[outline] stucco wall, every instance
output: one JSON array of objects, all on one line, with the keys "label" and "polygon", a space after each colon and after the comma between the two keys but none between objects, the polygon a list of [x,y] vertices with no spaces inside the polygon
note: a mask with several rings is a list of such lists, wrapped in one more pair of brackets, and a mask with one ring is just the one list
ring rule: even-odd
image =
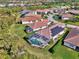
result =
[{"label": "stucco wall", "polygon": [[64,45],[73,49],[76,49],[76,46],[67,42],[64,42]]}]

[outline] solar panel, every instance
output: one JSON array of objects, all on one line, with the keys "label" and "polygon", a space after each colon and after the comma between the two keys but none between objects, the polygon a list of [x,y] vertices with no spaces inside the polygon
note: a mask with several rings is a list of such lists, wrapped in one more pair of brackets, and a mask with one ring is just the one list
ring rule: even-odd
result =
[{"label": "solar panel", "polygon": [[65,29],[63,28],[58,26],[56,27],[51,29],[52,36],[54,36],[58,34],[59,33]]}]

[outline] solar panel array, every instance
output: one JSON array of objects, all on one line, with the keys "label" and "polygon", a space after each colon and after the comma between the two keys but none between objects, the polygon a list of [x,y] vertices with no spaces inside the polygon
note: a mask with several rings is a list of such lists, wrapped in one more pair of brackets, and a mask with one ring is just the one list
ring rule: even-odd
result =
[{"label": "solar panel array", "polygon": [[59,33],[64,30],[64,28],[57,26],[56,27],[51,29],[52,36],[54,36],[58,34]]}]

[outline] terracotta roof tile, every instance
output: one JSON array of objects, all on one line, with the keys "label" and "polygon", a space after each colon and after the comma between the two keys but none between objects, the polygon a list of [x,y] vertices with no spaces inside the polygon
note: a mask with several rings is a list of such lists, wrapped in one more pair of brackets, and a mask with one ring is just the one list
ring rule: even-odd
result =
[{"label": "terracotta roof tile", "polygon": [[79,10],[70,10],[68,11],[74,14],[79,14]]},{"label": "terracotta roof tile", "polygon": [[50,34],[51,35],[49,27],[38,31],[37,33],[38,33],[48,38],[50,38]]},{"label": "terracotta roof tile", "polygon": [[75,29],[72,29],[65,39],[64,41],[70,43],[74,45],[79,46],[79,30]]},{"label": "terracotta roof tile", "polygon": [[31,27],[34,29],[41,28],[39,27],[47,26],[48,20],[44,19],[43,21],[35,22],[34,25],[33,23]]},{"label": "terracotta roof tile", "polygon": [[67,14],[63,14],[62,17],[67,18],[65,17],[70,18],[74,16],[71,14],[65,13]]},{"label": "terracotta roof tile", "polygon": [[30,15],[23,18],[20,18],[20,20],[25,21],[33,21],[40,20],[42,18],[41,15]]},{"label": "terracotta roof tile", "polygon": [[40,12],[49,12],[51,10],[47,9],[38,9],[35,11]]}]

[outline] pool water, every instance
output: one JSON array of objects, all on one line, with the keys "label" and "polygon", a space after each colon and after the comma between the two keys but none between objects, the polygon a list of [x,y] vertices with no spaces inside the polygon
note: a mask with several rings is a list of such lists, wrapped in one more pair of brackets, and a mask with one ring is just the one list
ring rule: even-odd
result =
[{"label": "pool water", "polygon": [[37,45],[41,45],[42,43],[43,42],[39,41],[39,38],[36,38],[34,37],[30,39],[31,43]]}]

